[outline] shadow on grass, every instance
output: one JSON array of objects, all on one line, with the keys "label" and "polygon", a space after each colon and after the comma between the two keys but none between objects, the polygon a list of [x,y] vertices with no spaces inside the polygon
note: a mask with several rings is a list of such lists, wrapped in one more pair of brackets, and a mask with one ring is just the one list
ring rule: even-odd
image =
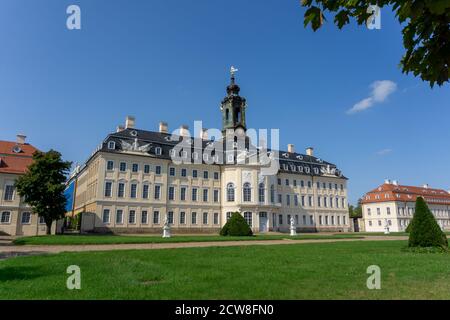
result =
[{"label": "shadow on grass", "polygon": [[20,280],[30,280],[35,279],[44,275],[45,275],[45,271],[43,271],[40,267],[22,266],[15,266],[11,267],[7,266],[8,267],[0,267],[0,282]]}]

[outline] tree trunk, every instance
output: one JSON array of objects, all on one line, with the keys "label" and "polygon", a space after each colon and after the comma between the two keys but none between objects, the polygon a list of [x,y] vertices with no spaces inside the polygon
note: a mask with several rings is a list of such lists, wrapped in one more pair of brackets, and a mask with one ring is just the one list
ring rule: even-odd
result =
[{"label": "tree trunk", "polygon": [[51,232],[52,220],[48,221],[47,220],[45,221],[46,223],[47,228],[46,233],[47,235],[51,235]]}]

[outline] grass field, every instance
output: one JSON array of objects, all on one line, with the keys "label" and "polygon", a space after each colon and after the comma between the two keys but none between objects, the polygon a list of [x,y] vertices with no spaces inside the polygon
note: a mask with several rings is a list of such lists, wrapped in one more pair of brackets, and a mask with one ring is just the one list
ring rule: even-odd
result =
[{"label": "grass field", "polygon": [[[356,241],[354,242],[323,243],[264,246],[189,248],[178,249],[67,253],[54,255],[19,257],[0,261],[0,299],[450,299],[450,254],[418,254],[402,252],[401,248],[406,245],[406,241]],[[81,269],[82,290],[69,291],[65,286],[67,276],[66,269],[69,265],[78,265]],[[368,290],[366,286],[367,277],[366,270],[369,265],[378,265],[381,269],[381,290]]]},{"label": "grass field", "polygon": [[239,241],[246,240],[248,241],[289,239],[295,240],[314,239],[334,239],[363,238],[357,234],[331,234],[327,235],[319,234],[304,234],[293,237],[286,235],[257,235],[250,237],[225,237],[216,235],[194,236],[174,236],[170,238],[163,238],[160,236],[132,236],[110,235],[59,235],[43,236],[23,237],[15,240],[13,244],[20,245],[78,245],[101,244],[128,244],[151,243],[167,243],[190,242],[226,241]]}]

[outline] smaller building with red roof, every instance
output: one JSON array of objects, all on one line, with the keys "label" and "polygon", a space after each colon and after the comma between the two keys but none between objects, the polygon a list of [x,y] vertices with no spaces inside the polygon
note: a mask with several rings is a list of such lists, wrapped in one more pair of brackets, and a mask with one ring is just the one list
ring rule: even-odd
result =
[{"label": "smaller building with red roof", "polygon": [[392,232],[401,232],[405,230],[413,217],[415,210],[415,202],[418,197],[423,197],[437,221],[443,230],[450,230],[450,192],[442,189],[431,188],[427,185],[423,185],[422,187],[401,185],[396,181],[385,180],[385,183],[367,193],[363,197],[362,201],[363,217],[366,232],[385,232],[387,229]]}]

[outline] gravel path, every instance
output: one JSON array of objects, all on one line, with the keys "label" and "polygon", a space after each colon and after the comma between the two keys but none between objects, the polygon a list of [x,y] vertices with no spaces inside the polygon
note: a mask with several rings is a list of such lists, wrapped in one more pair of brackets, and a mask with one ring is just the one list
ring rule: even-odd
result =
[{"label": "gravel path", "polygon": [[345,242],[352,241],[378,241],[401,240],[406,240],[409,238],[402,236],[366,236],[361,239],[318,239],[292,240],[288,239],[280,240],[237,241],[223,241],[201,242],[169,243],[124,244],[85,245],[26,245],[22,246],[6,245],[0,246],[0,259],[4,259],[9,257],[23,255],[31,255],[52,253],[69,252],[103,251],[120,250],[143,250],[166,249],[182,248],[205,247],[224,247],[235,246],[264,245],[283,245],[296,244],[319,243]]}]

